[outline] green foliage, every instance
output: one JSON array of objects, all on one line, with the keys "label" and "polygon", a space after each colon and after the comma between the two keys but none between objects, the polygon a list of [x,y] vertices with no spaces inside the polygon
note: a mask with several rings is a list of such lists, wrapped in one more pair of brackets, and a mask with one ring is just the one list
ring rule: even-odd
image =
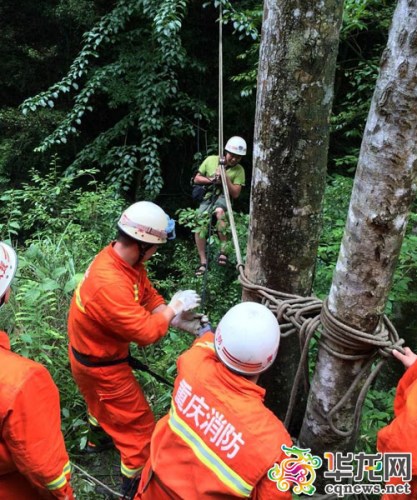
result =
[{"label": "green foliage", "polygon": [[199,234],[202,238],[206,238],[208,236],[209,226],[211,220],[211,216],[208,212],[200,213],[197,209],[189,208],[184,209],[177,210],[178,220],[179,224],[190,229],[195,233]]},{"label": "green foliage", "polygon": [[[8,234],[14,239],[18,236],[22,244],[18,249],[19,263],[11,303],[0,311],[0,328],[7,328],[11,335],[13,350],[38,361],[47,366],[61,393],[62,425],[67,447],[76,464],[84,464],[87,471],[97,466],[101,472],[113,470],[114,460],[103,458],[86,460],[80,453],[86,442],[85,405],[71,376],[68,365],[66,324],[69,305],[74,289],[94,255],[112,238],[117,218],[120,214],[122,201],[94,179],[94,171],[82,172],[78,175],[61,177],[56,158],[48,173],[43,177],[34,171],[30,182],[24,184],[21,189],[10,190],[4,194],[2,214],[7,214],[7,206],[12,215],[3,217],[1,231]],[[149,263],[149,273],[155,286],[168,300],[178,289],[194,288],[203,293],[203,280],[194,276],[195,263],[189,257],[193,252],[197,256],[193,241],[188,239],[164,245]],[[232,264],[226,268],[218,268],[215,262],[215,248],[219,241],[213,238],[213,265],[205,285],[206,307],[212,322],[216,325],[226,310],[239,301],[241,292],[234,267],[232,251],[230,255]],[[170,328],[169,333],[160,342],[145,349],[133,348],[133,353],[155,371],[171,381],[175,378],[177,357],[192,344],[193,336]],[[138,378],[157,417],[164,415],[170,406],[171,389],[155,380],[147,373],[137,373]],[[85,498],[101,498],[92,486],[76,474],[74,485],[78,494]],[[246,245],[248,215],[237,214],[236,218],[242,247]],[[90,191],[77,187],[77,181],[89,179],[89,183],[83,183]]]},{"label": "green foliage", "polygon": [[42,137],[46,135],[51,127],[55,125],[60,113],[53,115],[42,112],[29,117],[25,117],[16,109],[9,107],[0,108],[0,122],[2,126],[2,133],[0,139],[0,189],[2,192],[6,189],[12,186],[18,185],[23,179],[27,180],[27,172],[33,168],[42,169],[45,163],[44,159],[39,154],[34,158],[32,153],[33,149]]},{"label": "green foliage", "polygon": [[[74,257],[78,256],[80,242],[74,241],[72,246],[68,246],[59,238],[51,239],[47,236],[33,242],[26,250],[22,249],[18,252],[19,256],[18,274],[14,286],[16,293],[12,295],[11,306],[9,307],[7,328],[10,334],[13,351],[42,363],[47,367],[60,391],[62,416],[62,428],[67,448],[73,458],[85,444],[86,434],[85,405],[69,371],[67,348],[66,319],[73,290],[77,283],[82,278],[82,273],[77,273]],[[86,494],[93,488],[77,478],[73,486],[82,498],[100,498],[96,495],[90,497]],[[1,326],[5,325],[2,319]]]},{"label": "green foliage", "polygon": [[323,298],[328,295],[334,270],[339,252],[341,241],[343,236],[353,182],[351,178],[335,175],[330,177],[326,187],[323,203],[322,220],[322,229],[317,256],[315,276],[313,290],[318,297]]},{"label": "green foliage", "polygon": [[[198,209],[186,208],[177,211],[178,219],[178,223],[189,229],[203,238],[207,238],[209,235],[210,222],[212,221],[212,214],[205,212],[201,213]],[[234,213],[234,220],[238,237],[240,249],[246,251],[247,235],[247,229],[249,222],[249,218],[248,214],[238,213]],[[225,251],[228,255],[230,260],[233,264],[237,264],[233,243],[231,239],[230,229],[227,224],[222,233],[230,235],[225,247]],[[213,224],[208,242],[211,246],[220,247],[220,242],[217,234],[218,229],[216,224]],[[244,260],[244,256],[241,258]]]},{"label": "green foliage", "polygon": [[[79,454],[86,441],[85,405],[70,373],[68,363],[67,315],[73,291],[93,257],[115,235],[115,222],[120,214],[124,202],[109,189],[95,181],[93,170],[72,176],[63,177],[55,160],[44,178],[33,170],[31,181],[23,184],[22,189],[8,190],[0,199],[2,206],[1,239],[5,239],[6,231],[14,240],[17,235],[25,244],[18,249],[19,262],[17,275],[14,281],[11,303],[0,311],[0,328],[5,328],[10,334],[13,350],[42,363],[47,367],[58,387],[61,394],[62,426],[67,448],[76,462],[81,460]],[[84,498],[100,498],[91,486],[77,476],[75,483],[76,492]],[[75,186],[81,178],[90,192]]]},{"label": "green foliage", "polygon": [[[113,236],[116,219],[120,214],[123,201],[115,192],[113,187],[107,187],[97,182],[94,177],[96,171],[92,169],[80,171],[73,175],[63,176],[58,166],[58,159],[54,157],[50,170],[44,177],[32,169],[30,181],[23,184],[20,189],[13,189],[5,191],[0,197],[0,207],[5,207],[1,210],[0,223],[0,233],[11,238],[18,237],[21,241],[47,237],[64,242],[70,242],[75,239],[84,245],[85,250],[82,255],[101,246]],[[80,179],[91,191],[86,191],[75,186]],[[90,231],[94,227],[96,231]]]},{"label": "green foliage", "polygon": [[59,388],[61,395],[63,415],[72,415],[70,420],[63,419],[63,425],[69,448],[75,446],[79,438],[74,431],[80,426],[79,418],[83,409],[83,403],[75,387],[68,369],[66,318],[73,289],[82,275],[76,272],[72,254],[69,248],[58,241],[46,239],[31,244],[28,249],[19,251],[19,263],[17,279],[15,285],[16,292],[12,297],[12,304],[14,319],[11,336],[13,350],[38,361],[47,366]]},{"label": "green foliage", "polygon": [[376,441],[377,433],[380,429],[388,424],[392,420],[393,416],[392,410],[395,391],[395,386],[389,390],[382,390],[371,389],[369,390],[363,407],[361,424],[359,436],[356,445],[356,450],[367,453],[376,453]]},{"label": "green foliage", "polygon": [[58,98],[67,93],[75,93],[73,107],[54,132],[43,140],[37,151],[45,151],[54,145],[66,143],[71,135],[78,135],[85,115],[95,110],[94,95],[106,95],[109,108],[125,109],[117,122],[101,133],[81,150],[70,168],[71,172],[85,164],[96,164],[108,171],[110,182],[117,187],[128,189],[139,172],[147,196],[155,196],[162,187],[160,156],[161,147],[174,137],[193,134],[193,127],[187,119],[187,115],[201,116],[207,112],[205,106],[180,90],[177,72],[191,62],[187,58],[179,34],[186,12],[187,2],[168,0],[131,2],[127,0],[120,0],[112,11],[106,15],[89,31],[84,36],[84,44],[66,76],[47,90],[25,101],[22,106],[23,113],[33,112],[42,107],[54,107]]},{"label": "green foliage", "polygon": [[330,152],[330,157],[339,172],[354,172],[357,163],[362,135],[378,73],[380,59],[388,37],[388,31],[396,1],[390,0],[347,0],[344,5],[344,12],[336,76],[336,84],[333,114],[331,119],[332,129]]},{"label": "green foliage", "polygon": [[[224,24],[231,23],[235,32],[239,34],[239,39],[241,40],[245,37],[249,37],[256,42],[259,38],[260,34],[260,26],[262,18],[262,5],[258,2],[250,1],[240,2],[239,10],[228,0],[214,0],[214,5],[217,9],[221,4],[222,8],[222,16]],[[209,2],[205,2],[204,6],[209,5]]]},{"label": "green foliage", "polygon": [[[260,2],[252,2],[246,9],[236,14],[231,10],[225,8],[224,15],[225,20],[231,22],[236,32],[243,33],[254,41],[246,50],[237,56],[239,60],[244,61],[246,68],[243,72],[231,77],[231,80],[240,84],[241,88],[240,93],[241,97],[248,97],[253,95],[256,89],[258,70],[258,64],[260,44],[260,36],[263,16],[262,5]],[[241,40],[244,35],[240,35]],[[240,6],[241,10],[244,7]]]},{"label": "green foliage", "polygon": [[341,31],[341,37],[343,41],[353,34],[355,37],[359,32],[366,31],[372,31],[381,30],[381,34],[384,39],[385,35],[384,32],[388,31],[395,6],[395,2],[391,0],[346,0],[344,4],[343,23]]},{"label": "green foliage", "polygon": [[[344,232],[350,197],[353,184],[352,179],[334,174],[329,180],[325,193],[323,204],[323,224],[317,256],[315,277],[313,289],[316,295],[322,298],[326,296],[330,288],[333,273],[337,260],[341,242]],[[391,312],[393,302],[411,302],[417,300],[417,291],[413,285],[417,271],[417,238],[416,233],[417,215],[414,209],[410,216],[409,221],[396,268],[392,287],[389,296],[386,312]]]}]

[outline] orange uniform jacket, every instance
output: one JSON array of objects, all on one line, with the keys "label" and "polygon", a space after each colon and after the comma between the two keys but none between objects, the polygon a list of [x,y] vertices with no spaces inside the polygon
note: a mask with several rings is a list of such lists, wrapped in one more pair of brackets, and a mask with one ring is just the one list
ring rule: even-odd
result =
[{"label": "orange uniform jacket", "polygon": [[40,364],[20,356],[10,351],[9,339],[5,333],[0,331],[0,499],[9,500],[66,499],[74,499],[72,489],[68,482],[70,470],[69,460],[61,431],[60,408],[58,391],[48,371]]},{"label": "orange uniform jacket", "polygon": [[[127,357],[130,341],[142,346],[153,343],[162,337],[168,330],[168,322],[161,313],[150,314],[157,307],[164,304],[164,300],[151,285],[143,265],[132,267],[118,255],[111,244],[99,253],[91,264],[73,297],[69,314],[68,329],[71,346],[94,362],[119,360]],[[75,380],[87,404],[91,422],[96,421],[112,438],[121,455],[122,473],[128,477],[133,477],[140,471],[149,455],[150,438],[155,425],[153,415],[143,393],[128,364],[124,363],[105,367],[87,367],[75,360],[70,348],[71,369]]]},{"label": "orange uniform jacket", "polygon": [[168,330],[168,321],[160,314],[150,314],[156,307],[165,303],[163,299],[152,286],[143,265],[133,268],[118,255],[110,244],[98,254],[86,272],[84,278],[73,297],[69,313],[68,328],[71,345],[78,351],[100,361],[125,358],[128,353],[129,343],[134,342],[141,346],[148,345],[155,342],[163,336]]},{"label": "orange uniform jacket", "polygon": [[151,456],[145,467],[136,499],[156,500],[172,498],[176,499],[199,500],[206,498],[218,498],[291,499],[291,492],[282,493],[266,475],[269,469],[284,458],[281,445],[291,446],[291,438],[280,421],[263,404],[265,390],[243,377],[230,372],[218,359],[214,351],[213,334],[208,332],[195,342],[191,348],[178,359],[178,374],[175,384],[170,414],[158,422],[151,441]]},{"label": "orange uniform jacket", "polygon": [[411,495],[384,495],[383,499],[398,499],[402,498],[417,499],[417,361],[412,366],[408,368],[402,377],[397,387],[394,403],[394,408],[395,418],[390,424],[378,431],[377,444],[378,451],[385,453],[387,452],[412,453],[412,468]]}]

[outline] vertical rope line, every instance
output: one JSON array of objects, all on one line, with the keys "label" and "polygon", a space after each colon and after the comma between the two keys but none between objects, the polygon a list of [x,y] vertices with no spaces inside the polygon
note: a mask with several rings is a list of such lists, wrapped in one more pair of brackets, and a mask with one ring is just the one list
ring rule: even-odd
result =
[{"label": "vertical rope line", "polygon": [[220,3],[219,24],[219,85],[218,108],[218,146],[219,158],[221,158],[223,154],[223,144],[224,140],[223,135],[223,57],[222,34],[222,24],[223,26],[222,18],[222,6]]},{"label": "vertical rope line", "polygon": [[[224,142],[223,131],[223,55],[222,32],[222,6],[220,3],[219,26],[219,113],[219,129],[218,133],[219,141],[218,139],[219,155],[219,159],[222,158],[224,149],[223,142]],[[223,189],[226,201],[227,211],[231,229],[233,242],[238,266],[242,266],[242,259],[239,244],[237,233],[234,221],[234,217],[231,205],[230,197],[227,185],[226,173],[223,165],[220,165],[220,169]]]}]

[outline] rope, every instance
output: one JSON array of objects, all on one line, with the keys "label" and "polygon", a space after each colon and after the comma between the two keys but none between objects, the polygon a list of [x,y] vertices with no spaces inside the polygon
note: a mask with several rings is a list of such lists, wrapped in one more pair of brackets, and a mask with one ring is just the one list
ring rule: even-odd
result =
[{"label": "rope", "polygon": [[[205,311],[205,307],[207,295],[208,272],[210,264],[211,254],[210,250],[211,246],[210,244],[212,232],[212,221],[210,218],[206,247],[206,262],[207,264],[204,271],[202,287],[201,288],[201,307],[202,311]],[[207,210],[209,213],[212,208],[217,197],[214,189],[210,199],[210,204]]]},{"label": "rope", "polygon": [[223,146],[224,142],[223,131],[223,58],[222,35],[222,27],[223,23],[222,16],[222,6],[220,3],[219,10],[219,78],[218,84],[219,88],[218,90],[219,94],[218,99],[218,144],[219,158],[221,158],[223,154]]},{"label": "rope", "polygon": [[[360,331],[341,322],[329,312],[327,301],[323,302],[315,297],[304,297],[278,292],[268,288],[252,284],[245,275],[228,188],[225,167],[220,165],[221,177],[239,273],[239,277],[242,287],[259,295],[263,303],[275,313],[280,325],[283,339],[298,331],[301,345],[301,355],[292,390],[284,425],[289,426],[299,385],[303,377],[307,391],[309,387],[308,360],[310,341],[319,329],[321,333],[320,345],[328,352],[339,359],[350,360],[368,359],[342,398],[326,416],[327,420],[332,431],[341,436],[349,437],[358,429],[363,401],[369,388],[379,371],[386,358],[390,356],[394,348],[402,351],[401,346],[404,342],[399,336],[389,319],[384,315],[375,331],[371,333]],[[337,429],[332,420],[370,370],[369,375],[364,382],[355,406],[353,428],[349,430]],[[219,159],[223,153],[223,106],[222,7],[220,3],[219,32]],[[378,355],[383,358],[372,369]],[[345,351],[353,351],[353,355]]]},{"label": "rope", "polygon": [[[223,119],[223,38],[222,29],[223,23],[222,10],[222,6],[220,3],[219,10],[219,33],[218,62],[219,66],[218,85],[218,150],[219,162],[222,157],[224,148]],[[207,265],[204,272],[201,293],[201,307],[204,312],[206,300],[206,293],[208,278],[208,272],[210,260],[210,243],[212,231],[212,223],[210,220],[206,249]],[[236,233],[231,206],[230,197],[228,192],[227,183],[225,175],[224,166],[220,165],[220,169],[222,182],[223,190],[225,196],[227,209],[232,218],[234,231]],[[207,210],[209,213],[217,197],[215,189],[212,194],[210,204]],[[236,234],[236,239],[239,256],[240,256],[240,251]]]},{"label": "rope", "polygon": [[[353,380],[351,385],[337,404],[327,413],[327,420],[333,432],[343,437],[349,437],[359,428],[362,405],[368,391],[373,381],[376,377],[385,361],[391,354],[394,348],[403,353],[402,345],[404,340],[400,339],[396,330],[388,318],[384,315],[373,334],[355,329],[341,322],[329,312],[327,299],[323,304],[321,315],[321,323],[323,327],[321,344],[323,348],[337,358],[351,361],[369,358]],[[354,416],[354,424],[352,430],[345,430],[337,429],[333,422],[333,418],[351,396],[357,386],[361,383],[368,372],[370,372],[361,389],[355,405]],[[358,354],[346,354],[343,349],[350,350]],[[378,355],[382,357],[372,369]]]},{"label": "rope", "polygon": [[[222,6],[220,3],[219,30],[219,133],[219,138],[218,142],[219,152],[219,160],[223,155],[224,149],[223,145],[224,141],[223,132],[223,65],[222,42]],[[235,251],[237,259],[238,265],[242,264],[242,259],[234,219],[227,183],[224,165],[220,165],[220,169],[223,191],[226,203],[228,216],[230,224]]]},{"label": "rope", "polygon": [[[244,273],[244,266],[238,266],[240,272],[239,280],[243,288],[258,295],[263,303],[276,315],[284,338],[298,331],[301,347],[301,354],[291,393],[285,420],[285,427],[289,426],[296,401],[297,392],[303,378],[307,393],[309,388],[308,357],[311,339],[317,332],[321,333],[320,344],[327,352],[340,359],[349,360],[368,359],[338,403],[324,416],[332,431],[339,436],[348,437],[356,433],[359,427],[362,405],[368,390],[385,361],[389,357],[394,348],[402,352],[403,339],[400,339],[397,332],[389,319],[384,315],[373,333],[364,332],[353,328],[341,322],[330,313],[327,301],[322,301],[314,297],[304,297],[280,292],[261,286],[255,285],[248,280]],[[354,410],[354,421],[352,429],[345,430],[336,428],[333,419],[361,383],[363,383]],[[353,351],[349,355],[346,350]],[[383,359],[377,360],[378,355]]]},{"label": "rope", "polygon": [[112,489],[105,484],[99,480],[71,461],[71,466],[78,471],[82,475],[86,477],[91,481],[105,490],[117,498],[124,498],[124,495]]},{"label": "rope", "polygon": [[[309,389],[308,356],[311,340],[319,329],[322,336],[320,344],[327,352],[340,359],[350,360],[369,359],[355,378],[348,390],[337,404],[325,417],[332,431],[339,436],[348,437],[356,433],[359,427],[362,406],[368,390],[381,368],[386,359],[391,356],[393,348],[403,352],[402,346],[404,342],[399,336],[390,320],[384,315],[374,333],[364,332],[351,327],[337,320],[328,309],[327,301],[323,302],[315,297],[304,297],[280,292],[261,286],[252,284],[245,275],[226,180],[226,174],[223,166],[221,172],[224,191],[239,273],[239,280],[243,288],[261,297],[262,303],[271,309],[275,314],[281,327],[281,336],[285,338],[298,332],[301,346],[301,354],[292,389],[284,423],[288,429],[296,402],[296,396],[302,379],[307,393]],[[354,414],[354,423],[352,429],[346,430],[337,429],[333,422],[333,418],[360,384],[369,370],[371,370],[362,387],[355,405]],[[384,358],[372,368],[378,355]],[[347,354],[344,349],[352,350],[355,354]]]}]

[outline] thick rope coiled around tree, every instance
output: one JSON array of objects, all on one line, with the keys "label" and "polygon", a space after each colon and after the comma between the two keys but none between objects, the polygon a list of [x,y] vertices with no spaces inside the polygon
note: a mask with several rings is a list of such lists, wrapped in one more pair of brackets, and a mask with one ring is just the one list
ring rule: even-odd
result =
[{"label": "thick rope coiled around tree", "polygon": [[[276,316],[279,321],[283,338],[298,332],[300,343],[301,354],[291,393],[284,423],[288,427],[292,416],[300,383],[303,379],[307,393],[309,386],[308,359],[311,339],[317,334],[321,346],[328,352],[339,359],[350,360],[368,359],[338,403],[331,409],[325,417],[330,427],[335,434],[346,437],[356,434],[359,428],[362,405],[369,388],[386,359],[391,356],[393,348],[402,351],[403,339],[399,338],[397,331],[391,322],[385,315],[381,317],[380,323],[373,333],[364,332],[351,327],[341,322],[329,311],[327,301],[322,301],[315,297],[301,297],[296,295],[279,292],[263,286],[255,285],[249,281],[245,275],[243,265],[238,265],[240,275],[239,280],[243,288],[260,297],[263,304],[267,306]],[[354,424],[352,429],[344,430],[336,428],[333,422],[333,418],[360,384],[363,384],[356,402],[354,413]]]}]

